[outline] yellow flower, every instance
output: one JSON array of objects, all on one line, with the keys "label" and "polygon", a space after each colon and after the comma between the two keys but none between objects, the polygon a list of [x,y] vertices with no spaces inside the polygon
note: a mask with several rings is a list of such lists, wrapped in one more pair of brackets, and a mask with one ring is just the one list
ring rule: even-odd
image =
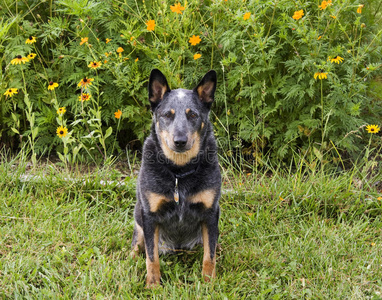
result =
[{"label": "yellow flower", "polygon": [[114,115],[116,119],[120,119],[122,115],[121,109],[120,111],[119,108],[117,112],[114,112]]},{"label": "yellow flower", "polygon": [[379,126],[377,125],[367,125],[366,129],[368,133],[375,134],[373,133],[378,133],[380,130]]},{"label": "yellow flower", "polygon": [[319,40],[323,37],[321,36],[320,36],[316,39]]},{"label": "yellow flower", "polygon": [[83,37],[85,38],[81,38],[80,46],[81,45],[85,43],[88,43],[88,37]]},{"label": "yellow flower", "polygon": [[24,64],[29,61],[29,59],[25,57],[23,57],[20,55],[16,56],[12,61],[11,59],[11,64],[14,65],[20,64],[22,63]]},{"label": "yellow flower", "polygon": [[59,84],[55,82],[50,81],[48,85],[48,90],[54,90],[57,86],[58,88]]},{"label": "yellow flower", "polygon": [[118,53],[121,53],[125,50],[121,47],[120,47],[116,50]]},{"label": "yellow flower", "polygon": [[12,97],[13,95],[18,93],[18,89],[16,88],[10,88],[8,89],[7,89],[5,93],[3,95],[7,96],[6,97],[6,98],[8,97]]},{"label": "yellow flower", "polygon": [[155,20],[150,20],[146,22],[148,32],[149,31],[153,31],[155,28]]},{"label": "yellow flower", "polygon": [[319,70],[321,71],[315,73],[314,75],[314,79],[317,79],[317,76],[320,80],[324,79],[327,79],[327,74],[328,74],[327,72],[323,72],[323,70]]},{"label": "yellow flower", "polygon": [[328,5],[332,5],[332,0],[327,0],[329,1],[323,0],[321,4],[322,5],[319,5],[320,10],[322,10],[326,9]]},{"label": "yellow flower", "polygon": [[198,36],[193,35],[189,40],[189,43],[193,46],[194,46],[200,43],[201,41],[200,36],[199,38],[199,34]]},{"label": "yellow flower", "polygon": [[193,56],[194,60],[195,60],[199,59],[201,56],[201,54],[197,53]]},{"label": "yellow flower", "polygon": [[337,17],[333,15],[329,16],[332,17],[334,19],[338,18]]},{"label": "yellow flower", "polygon": [[95,80],[92,78],[88,78],[84,77],[78,84],[78,87],[87,88],[88,84],[89,86],[93,84],[91,82]]},{"label": "yellow flower", "polygon": [[32,36],[29,36],[29,37],[26,41],[25,43],[28,44],[32,44],[36,42],[36,37]]},{"label": "yellow flower", "polygon": [[296,20],[297,20],[301,19],[304,14],[303,10],[298,10],[300,11],[295,11],[293,16],[292,18]]},{"label": "yellow flower", "polygon": [[362,4],[360,4],[357,9],[357,13],[361,14],[362,12],[362,8],[365,6]]},{"label": "yellow flower", "polygon": [[382,197],[378,197],[377,200],[382,200]]},{"label": "yellow flower", "polygon": [[335,63],[339,64],[343,62],[344,59],[342,57],[338,56],[336,56],[333,58],[329,56],[328,61],[329,59],[331,63]]},{"label": "yellow flower", "polygon": [[66,110],[66,108],[64,107],[60,107],[59,109],[58,107],[57,114],[61,115],[65,114]]},{"label": "yellow flower", "polygon": [[248,20],[250,18],[251,14],[252,13],[248,12],[244,14],[243,18],[244,20]]},{"label": "yellow flower", "polygon": [[106,44],[110,42],[112,40],[110,38],[106,38]]},{"label": "yellow flower", "polygon": [[85,102],[83,101],[89,101],[91,97],[91,95],[87,93],[82,93],[79,97],[79,101]]},{"label": "yellow flower", "polygon": [[181,6],[182,5],[178,2],[177,4],[173,5],[170,6],[170,8],[172,12],[176,12],[178,14],[182,14],[182,11],[186,10],[185,9],[185,7]]},{"label": "yellow flower", "polygon": [[135,62],[138,62],[139,58],[137,57],[135,60]]},{"label": "yellow flower", "polygon": [[34,53],[30,53],[27,57],[28,60],[31,60],[35,58],[36,56],[36,54]]},{"label": "yellow flower", "polygon": [[67,135],[68,129],[65,127],[62,126],[58,127],[56,132],[59,138],[65,137]]},{"label": "yellow flower", "polygon": [[101,62],[94,62],[96,61],[92,62],[87,66],[92,69],[96,69],[100,67],[102,65]]}]

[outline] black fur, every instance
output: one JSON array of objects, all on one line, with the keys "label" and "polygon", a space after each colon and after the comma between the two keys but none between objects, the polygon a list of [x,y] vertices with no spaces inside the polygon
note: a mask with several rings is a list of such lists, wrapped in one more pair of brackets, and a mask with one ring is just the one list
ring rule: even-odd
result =
[{"label": "black fur", "polygon": [[[158,284],[158,278],[149,278],[151,265],[155,260],[155,229],[159,229],[159,251],[163,253],[184,249],[191,249],[194,245],[202,243],[202,227],[207,228],[211,262],[215,260],[215,253],[219,232],[218,227],[221,178],[217,156],[217,149],[212,126],[209,120],[209,113],[216,87],[216,75],[215,71],[208,72],[194,90],[175,89],[171,91],[165,77],[159,70],[152,70],[149,85],[149,98],[153,113],[153,121],[150,134],[144,143],[142,164],[139,174],[137,186],[137,201],[134,214],[136,224],[134,230],[132,245],[134,256],[138,246],[145,249],[148,257],[148,285]],[[215,276],[205,268],[203,262],[203,274],[207,276]],[[144,244],[141,235],[139,228],[143,229]],[[176,194],[180,196],[176,203]],[[163,195],[164,200],[159,201]],[[176,192],[176,180],[178,183]]]}]

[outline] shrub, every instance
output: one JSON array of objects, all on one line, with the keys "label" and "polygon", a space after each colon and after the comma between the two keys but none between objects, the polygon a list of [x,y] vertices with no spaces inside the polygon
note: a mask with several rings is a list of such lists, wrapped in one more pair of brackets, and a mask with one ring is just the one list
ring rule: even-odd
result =
[{"label": "shrub", "polygon": [[[13,147],[28,144],[34,156],[56,150],[63,161],[106,158],[132,141],[143,141],[150,129],[150,114],[146,88],[149,72],[154,68],[159,68],[166,74],[171,87],[192,88],[206,71],[214,67],[219,73],[219,88],[211,117],[222,149],[228,149],[228,155],[238,150],[259,162],[268,151],[274,159],[290,159],[295,151],[319,156],[335,147],[350,154],[359,152],[367,143],[367,139],[360,139],[359,128],[370,123],[381,124],[381,110],[380,99],[369,96],[369,81],[381,73],[381,26],[375,20],[380,14],[378,1],[370,0],[362,4],[352,0],[314,2],[281,0],[179,2],[155,1],[98,1],[76,0],[15,2],[6,0],[0,11],[1,25],[0,37],[1,63],[0,133],[3,143],[11,139]],[[79,85],[84,78],[94,80],[86,87]],[[86,95],[90,95],[89,101],[78,101]],[[65,113],[56,113],[61,108],[65,108]],[[18,93],[6,92],[16,88]]]}]

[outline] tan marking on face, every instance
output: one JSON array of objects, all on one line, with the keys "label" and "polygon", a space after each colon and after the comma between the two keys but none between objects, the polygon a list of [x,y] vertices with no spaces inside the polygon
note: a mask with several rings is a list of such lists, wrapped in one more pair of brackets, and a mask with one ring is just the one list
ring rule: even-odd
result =
[{"label": "tan marking on face", "polygon": [[173,114],[175,114],[175,110],[173,109],[172,109],[169,111]]},{"label": "tan marking on face", "polygon": [[214,254],[212,259],[211,260],[210,250],[208,230],[205,224],[203,224],[202,227],[203,249],[204,248],[203,262],[202,275],[205,281],[208,282],[213,278],[215,278],[216,274],[215,270],[216,260],[216,247],[214,250]]},{"label": "tan marking on face", "polygon": [[132,249],[130,253],[130,256],[136,260],[140,252],[142,252],[145,248],[144,240],[144,236],[142,227],[135,223],[135,229],[137,233],[136,242]]},{"label": "tan marking on face", "polygon": [[159,227],[155,227],[154,238],[154,250],[153,261],[151,261],[147,252],[147,246],[146,249],[146,260],[147,278],[146,283],[147,287],[154,287],[160,284],[160,279],[161,275],[160,275],[159,254],[158,248],[159,238]]},{"label": "tan marking on face", "polygon": [[201,203],[207,208],[211,208],[214,202],[216,191],[212,189],[208,189],[210,190],[205,190],[198,193],[188,198],[187,200],[192,203]]},{"label": "tan marking on face", "polygon": [[185,112],[186,112],[187,115],[190,111],[190,108],[187,108]]},{"label": "tan marking on face", "polygon": [[201,127],[201,129],[203,129],[205,125],[204,122],[202,122]]},{"label": "tan marking on face", "polygon": [[162,205],[171,200],[169,199],[163,195],[151,192],[147,192],[146,195],[147,198],[150,206],[150,210],[151,212],[155,212],[159,210]]},{"label": "tan marking on face", "polygon": [[200,138],[197,132],[191,135],[191,139],[193,142],[191,149],[182,153],[179,153],[172,150],[167,144],[166,140],[171,141],[171,135],[166,131],[162,131],[160,134],[160,138],[163,152],[165,156],[177,165],[179,166],[183,166],[185,165],[198,155],[200,147]]}]

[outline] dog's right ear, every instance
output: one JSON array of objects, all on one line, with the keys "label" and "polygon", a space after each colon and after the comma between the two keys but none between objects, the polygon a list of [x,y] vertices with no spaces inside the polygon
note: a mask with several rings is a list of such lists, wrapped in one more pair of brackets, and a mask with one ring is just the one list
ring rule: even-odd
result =
[{"label": "dog's right ear", "polygon": [[153,112],[157,106],[163,99],[165,93],[170,91],[166,78],[163,74],[162,72],[157,69],[153,69],[151,72],[149,82],[148,88],[149,96],[149,100],[151,104],[151,108]]}]

